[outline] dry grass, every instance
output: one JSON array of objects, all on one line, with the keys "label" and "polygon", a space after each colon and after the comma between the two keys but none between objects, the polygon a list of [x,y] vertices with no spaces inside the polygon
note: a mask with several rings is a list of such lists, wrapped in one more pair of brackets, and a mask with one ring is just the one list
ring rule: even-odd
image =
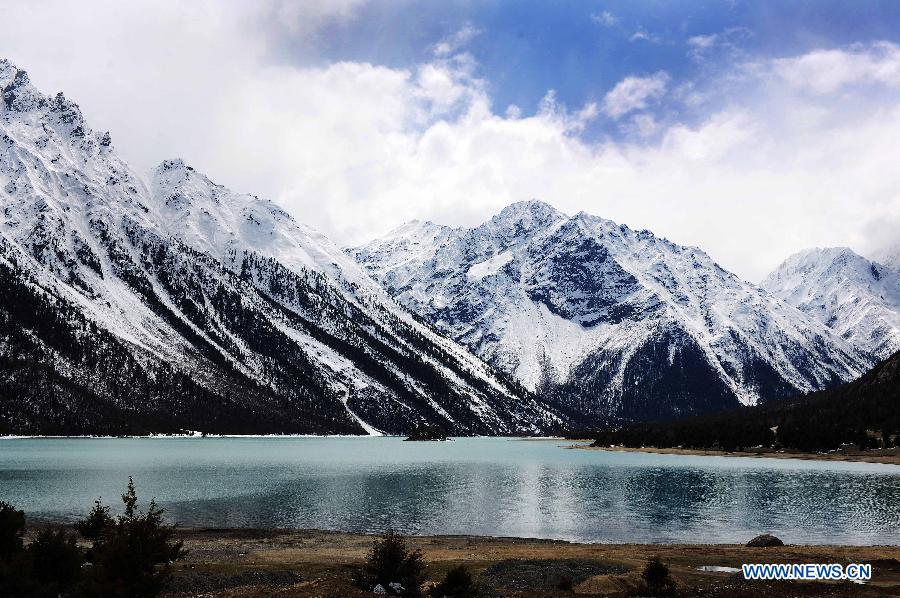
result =
[{"label": "dry grass", "polygon": [[[739,566],[747,562],[785,562],[840,563],[900,560],[900,547],[789,546],[774,548],[749,548],[733,545],[603,545],[527,539],[448,536],[426,537],[408,537],[410,547],[421,549],[427,562],[429,579],[436,582],[454,565],[466,564],[477,577],[493,564],[508,561],[532,561],[563,560],[591,561],[622,569],[622,574],[599,575],[583,581],[574,587],[574,596],[621,596],[639,587],[639,572],[649,558],[658,555],[666,563],[684,595],[730,596],[900,595],[900,570],[877,570],[874,581],[866,586],[828,584],[758,585],[732,587],[734,575],[697,571],[700,565]],[[363,561],[373,541],[373,536],[320,531],[182,530],[180,534],[189,551],[188,559],[177,567],[174,587],[196,575],[211,581],[213,588],[206,592],[191,591],[191,595],[222,596],[372,596],[354,587],[351,581],[353,572]],[[500,596],[572,596],[573,592],[538,587],[529,592],[495,587]],[[301,576],[302,580],[286,584],[282,581],[288,571]],[[264,580],[257,585],[247,572],[256,572]],[[277,581],[270,583],[264,578],[269,574]]]}]

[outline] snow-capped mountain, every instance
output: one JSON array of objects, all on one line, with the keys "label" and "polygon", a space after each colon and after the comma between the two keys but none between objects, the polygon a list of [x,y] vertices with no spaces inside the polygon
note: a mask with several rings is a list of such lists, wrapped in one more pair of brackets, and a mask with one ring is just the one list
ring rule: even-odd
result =
[{"label": "snow-capped mountain", "polygon": [[721,268],[706,253],[584,213],[570,217],[539,201],[515,203],[476,229],[451,228],[427,222],[412,222],[379,239],[350,251],[397,300],[494,365],[563,406],[600,418],[658,418],[746,405],[821,388],[859,376],[873,363],[870,357],[817,321]]},{"label": "snow-capped mountain", "polygon": [[798,253],[788,258],[761,283],[766,290],[828,326],[838,334],[863,350],[882,360],[900,349],[900,272],[862,257],[848,248],[813,248]]},{"label": "snow-capped mountain", "polygon": [[194,430],[241,433],[327,433],[406,432],[421,422],[438,424],[457,434],[538,432],[558,427],[563,419],[524,390],[399,307],[360,266],[325,237],[300,224],[269,201],[228,191],[177,159],[161,163],[148,184],[117,156],[109,134],[93,132],[84,121],[78,106],[60,94],[45,97],[30,82],[27,74],[7,61],[0,61],[0,414],[0,432],[49,433]]}]

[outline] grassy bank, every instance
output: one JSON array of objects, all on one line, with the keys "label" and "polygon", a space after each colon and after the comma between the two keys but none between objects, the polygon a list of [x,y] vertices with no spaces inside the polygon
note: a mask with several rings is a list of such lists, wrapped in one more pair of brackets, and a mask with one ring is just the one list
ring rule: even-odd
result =
[{"label": "grassy bank", "polygon": [[[496,596],[625,596],[639,588],[641,570],[650,557],[659,556],[669,567],[680,596],[875,596],[900,594],[900,547],[792,546],[765,548],[750,548],[734,545],[597,545],[526,539],[453,536],[421,537],[407,537],[410,548],[422,550],[427,567],[426,574],[430,582],[437,582],[453,567],[464,563],[483,587]],[[188,552],[186,559],[175,566],[169,596],[372,596],[355,586],[352,580],[375,539],[368,535],[313,531],[215,530],[189,529],[177,532]],[[875,579],[865,586],[846,583],[776,583],[746,582],[733,573],[708,572],[697,569],[704,565],[738,567],[747,562],[875,563]]]}]

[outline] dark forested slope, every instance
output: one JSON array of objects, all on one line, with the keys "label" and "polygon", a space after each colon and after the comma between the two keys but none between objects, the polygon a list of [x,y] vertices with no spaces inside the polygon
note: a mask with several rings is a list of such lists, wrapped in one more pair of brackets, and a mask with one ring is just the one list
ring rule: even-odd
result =
[{"label": "dark forested slope", "polygon": [[825,390],[755,408],[745,408],[710,416],[690,418],[669,422],[640,424],[618,429],[602,430],[597,435],[597,446],[620,445],[635,447],[640,446],[736,449],[746,447],[776,447],[804,451],[817,451],[834,449],[845,443],[857,444],[864,448],[897,446],[900,433],[900,352],[896,352],[855,381]]}]

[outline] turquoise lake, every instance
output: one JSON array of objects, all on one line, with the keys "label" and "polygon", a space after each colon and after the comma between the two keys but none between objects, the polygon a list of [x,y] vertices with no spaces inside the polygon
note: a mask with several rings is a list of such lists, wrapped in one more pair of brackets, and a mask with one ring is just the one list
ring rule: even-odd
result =
[{"label": "turquoise lake", "polygon": [[844,462],[661,455],[564,449],[565,441],[470,438],[441,443],[404,442],[398,438],[263,438],[0,439],[0,497],[36,518],[69,521],[84,515],[99,495],[116,510],[129,475],[133,476],[142,504],[153,497],[166,509],[168,518],[186,526],[315,528],[359,532],[397,531],[419,534],[464,534],[550,538],[592,542],[648,542],[721,543],[744,542],[762,532],[774,533],[789,543],[830,544],[900,544],[900,466]]}]

